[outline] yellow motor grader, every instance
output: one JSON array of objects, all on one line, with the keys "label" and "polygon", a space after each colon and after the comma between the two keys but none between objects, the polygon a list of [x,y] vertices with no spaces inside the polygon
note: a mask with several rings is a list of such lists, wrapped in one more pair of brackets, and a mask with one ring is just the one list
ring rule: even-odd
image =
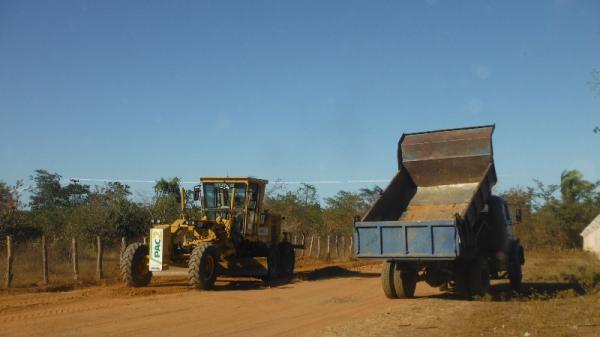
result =
[{"label": "yellow motor grader", "polygon": [[194,187],[194,201],[200,201],[200,215],[195,218],[188,215],[185,209],[185,192],[181,188],[181,217],[170,224],[155,223],[150,230],[148,244],[134,243],[128,246],[121,257],[121,277],[127,286],[139,287],[148,285],[153,275],[173,275],[170,270],[186,268],[190,286],[199,289],[213,289],[217,276],[239,276],[259,278],[267,282],[277,278],[290,278],[293,274],[295,263],[294,249],[304,247],[290,243],[289,233],[282,232],[280,215],[271,213],[263,208],[266,180],[249,177],[231,178],[208,177],[200,179],[201,184]]}]

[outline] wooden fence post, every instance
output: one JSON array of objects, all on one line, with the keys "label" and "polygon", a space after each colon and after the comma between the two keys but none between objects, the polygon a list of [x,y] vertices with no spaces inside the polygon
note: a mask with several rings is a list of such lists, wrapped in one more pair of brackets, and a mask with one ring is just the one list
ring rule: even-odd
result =
[{"label": "wooden fence post", "polygon": [[73,237],[72,240],[72,244],[71,251],[72,257],[73,277],[75,281],[79,281],[79,277],[78,256],[78,250],[77,241],[75,237]]},{"label": "wooden fence post", "polygon": [[337,233],[334,237],[334,241],[335,253],[336,259],[339,259],[339,251],[338,238]]},{"label": "wooden fence post", "polygon": [[350,236],[349,253],[349,255],[352,259],[353,255],[353,236]]},{"label": "wooden fence post", "polygon": [[120,252],[120,256],[122,256],[125,251],[127,247],[127,244],[126,237],[121,237],[121,243]]},{"label": "wooden fence post", "polygon": [[319,234],[317,237],[317,254],[316,258],[319,259],[321,254],[320,255],[321,251],[321,238]]},{"label": "wooden fence post", "polygon": [[102,261],[103,255],[103,251],[102,242],[100,236],[97,236],[97,262],[96,275],[98,280],[101,280],[103,277]]},{"label": "wooden fence post", "polygon": [[12,236],[8,235],[7,234],[6,241],[7,248],[6,267],[5,284],[6,288],[10,288],[12,284],[13,275],[12,271],[13,261],[13,245]]},{"label": "wooden fence post", "polygon": [[45,286],[46,285],[48,284],[48,256],[47,243],[46,236],[42,235],[41,239],[42,259],[42,282]]},{"label": "wooden fence post", "polygon": [[325,237],[327,237],[326,259],[329,260],[331,258],[330,249],[330,242],[331,242],[330,238],[330,234],[329,234]]}]

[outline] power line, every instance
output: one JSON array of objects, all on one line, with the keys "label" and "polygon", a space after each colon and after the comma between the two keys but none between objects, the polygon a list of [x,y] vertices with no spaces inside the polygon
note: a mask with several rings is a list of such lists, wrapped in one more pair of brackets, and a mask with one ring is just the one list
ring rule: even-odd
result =
[{"label": "power line", "polygon": [[[271,180],[272,184],[294,185],[305,184],[317,185],[334,184],[351,184],[374,183],[385,183],[390,181],[390,179],[355,179],[353,180],[319,180],[303,181],[299,180],[293,181],[289,181]],[[111,182],[130,183],[144,183],[153,184],[157,182],[154,180],[129,179],[117,178],[103,178],[73,177],[68,179],[71,182],[100,182],[107,183]],[[180,181],[180,184],[185,185],[191,185],[198,184],[200,181]]]}]

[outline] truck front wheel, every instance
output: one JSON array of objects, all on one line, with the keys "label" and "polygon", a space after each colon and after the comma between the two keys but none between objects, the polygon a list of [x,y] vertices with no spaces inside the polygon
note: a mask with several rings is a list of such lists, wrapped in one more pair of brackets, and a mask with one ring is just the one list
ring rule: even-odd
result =
[{"label": "truck front wheel", "polygon": [[521,246],[516,246],[515,250],[511,256],[509,263],[508,270],[508,275],[510,283],[511,288],[516,291],[520,289],[522,281],[522,261],[524,260],[522,256],[523,255]]}]

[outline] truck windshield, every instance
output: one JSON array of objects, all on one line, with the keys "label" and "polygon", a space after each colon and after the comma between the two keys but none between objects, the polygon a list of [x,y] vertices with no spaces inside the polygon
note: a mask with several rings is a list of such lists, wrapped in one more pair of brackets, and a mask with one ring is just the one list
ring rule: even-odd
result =
[{"label": "truck windshield", "polygon": [[204,206],[209,209],[214,209],[216,208],[221,209],[230,207],[230,201],[231,193],[233,190],[233,184],[219,183],[211,183],[207,184],[203,184],[204,193]]}]

